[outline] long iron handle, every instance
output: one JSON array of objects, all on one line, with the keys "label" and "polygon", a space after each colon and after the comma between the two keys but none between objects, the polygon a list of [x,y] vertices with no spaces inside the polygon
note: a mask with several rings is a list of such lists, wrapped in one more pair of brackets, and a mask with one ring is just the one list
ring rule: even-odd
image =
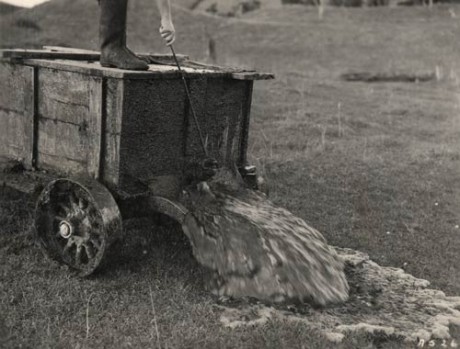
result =
[{"label": "long iron handle", "polygon": [[194,121],[195,124],[198,131],[200,140],[204,153],[206,157],[209,157],[207,149],[202,133],[193,104],[191,97],[191,96],[188,85],[186,81],[185,74],[181,67],[181,66],[178,60],[174,49],[172,45],[168,46],[170,47],[174,60],[181,75],[181,76],[186,94],[190,107]]}]

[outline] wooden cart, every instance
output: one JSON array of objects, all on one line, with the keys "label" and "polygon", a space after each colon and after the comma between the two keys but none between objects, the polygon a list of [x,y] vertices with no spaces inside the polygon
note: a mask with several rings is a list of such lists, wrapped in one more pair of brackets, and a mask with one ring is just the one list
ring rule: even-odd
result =
[{"label": "wooden cart", "polygon": [[[203,164],[204,156],[196,126],[193,122],[181,77],[170,56],[162,55],[149,55],[147,59],[158,64],[151,65],[149,71],[127,71],[101,67],[97,61],[99,57],[97,52],[68,49],[47,49],[43,50],[4,50],[0,62],[0,173],[0,182],[26,192],[37,193],[35,229],[42,245],[50,257],[68,265],[82,275],[89,275],[101,265],[111,244],[122,238],[122,219],[158,212],[170,216],[181,224],[188,212],[176,199],[184,186],[207,175],[208,169]],[[221,166],[237,166],[249,184],[255,186],[255,169],[247,164],[246,158],[253,82],[259,79],[271,79],[272,75],[242,70],[209,66],[190,61],[184,56],[180,56],[200,127],[205,137],[207,152]]]}]

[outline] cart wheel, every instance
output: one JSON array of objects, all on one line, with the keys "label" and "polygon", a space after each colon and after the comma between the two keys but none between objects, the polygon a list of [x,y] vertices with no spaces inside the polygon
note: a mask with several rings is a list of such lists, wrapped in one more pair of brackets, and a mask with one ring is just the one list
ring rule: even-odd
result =
[{"label": "cart wheel", "polygon": [[58,179],[48,184],[42,192],[37,201],[35,217],[35,225],[37,234],[42,246],[51,258],[68,265],[81,276],[86,276],[91,274],[100,266],[107,254],[109,246],[117,240],[121,239],[122,233],[122,222],[119,209],[114,199],[108,190],[97,181],[85,179],[76,181],[68,179]]}]

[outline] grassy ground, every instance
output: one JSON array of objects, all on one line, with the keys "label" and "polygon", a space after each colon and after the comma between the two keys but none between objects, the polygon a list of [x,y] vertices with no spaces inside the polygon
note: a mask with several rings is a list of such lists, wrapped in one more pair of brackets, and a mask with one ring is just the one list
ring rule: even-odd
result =
[{"label": "grassy ground", "polygon": [[[458,6],[443,6],[434,8],[328,9],[320,21],[314,8],[291,7],[275,12],[257,12],[237,20],[218,21],[177,10],[178,27],[187,39],[178,42],[181,51],[204,58],[208,38],[205,29],[212,31],[217,44],[217,58],[220,63],[253,65],[277,73],[277,81],[256,84],[250,150],[252,159],[271,183],[271,199],[304,218],[323,233],[331,244],[367,251],[379,264],[405,268],[410,274],[430,280],[433,286],[453,295],[460,295],[460,62]],[[25,198],[5,189],[0,189],[0,316],[12,335],[8,345],[28,347],[122,348],[137,347],[328,348],[332,345],[300,324],[270,322],[263,326],[232,330],[221,327],[216,299],[206,293],[201,282],[202,271],[191,256],[190,248],[178,230],[170,227],[157,229],[144,222],[132,222],[125,228],[129,239],[111,268],[88,280],[81,280],[68,275],[65,269],[46,260],[34,243],[29,231],[31,208]],[[32,20],[41,29],[17,28],[0,37],[2,45],[68,44],[89,47],[88,40],[94,36],[95,26],[85,24],[86,16],[68,14],[83,11],[82,2],[61,1],[56,11],[69,11],[66,18],[45,16],[51,7],[21,14],[19,18]],[[438,78],[426,83],[368,83],[343,81],[340,76],[351,71],[415,74],[434,73]],[[150,50],[148,19],[134,16],[140,23],[132,28],[133,46],[139,50]],[[369,338],[347,338],[344,348],[367,347]],[[74,32],[54,30],[65,19]],[[15,25],[18,17],[10,17],[0,25]],[[390,342],[382,346],[400,348],[402,343]],[[140,5],[132,10],[139,13],[144,7]]]}]

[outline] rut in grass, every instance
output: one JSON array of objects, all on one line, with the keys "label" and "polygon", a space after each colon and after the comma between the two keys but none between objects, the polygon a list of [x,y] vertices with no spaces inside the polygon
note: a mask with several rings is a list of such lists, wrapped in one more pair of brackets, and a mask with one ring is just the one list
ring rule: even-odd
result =
[{"label": "rut in grass", "polygon": [[199,263],[211,270],[211,276],[207,283],[214,294],[236,297],[252,297],[271,302],[295,301],[306,302],[322,306],[347,301],[349,288],[344,272],[344,265],[342,261],[320,233],[305,222],[285,209],[277,207],[263,194],[246,188],[231,171],[222,170],[209,181],[190,186],[184,193],[182,202],[191,212],[183,224],[183,230],[190,239],[194,254]]}]

